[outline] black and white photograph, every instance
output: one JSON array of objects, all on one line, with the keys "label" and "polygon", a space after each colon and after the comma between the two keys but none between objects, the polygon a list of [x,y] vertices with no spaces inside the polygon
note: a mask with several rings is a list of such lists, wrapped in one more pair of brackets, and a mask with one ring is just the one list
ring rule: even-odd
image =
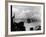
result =
[{"label": "black and white photograph", "polygon": [[9,35],[16,34],[14,35],[19,34],[28,34],[31,33],[29,34],[38,33],[43,33],[43,4],[34,4],[30,3],[32,4],[24,3],[14,3],[10,2],[9,4],[8,2],[8,33]]}]

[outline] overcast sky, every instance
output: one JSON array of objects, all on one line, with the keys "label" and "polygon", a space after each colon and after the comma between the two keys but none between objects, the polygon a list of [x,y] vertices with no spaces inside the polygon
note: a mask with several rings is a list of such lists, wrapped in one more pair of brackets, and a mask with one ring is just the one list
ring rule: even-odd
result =
[{"label": "overcast sky", "polygon": [[12,15],[16,14],[15,15],[15,17],[18,18],[24,18],[31,17],[29,18],[36,17],[41,17],[41,7],[39,6],[25,6],[13,5],[12,8]]}]

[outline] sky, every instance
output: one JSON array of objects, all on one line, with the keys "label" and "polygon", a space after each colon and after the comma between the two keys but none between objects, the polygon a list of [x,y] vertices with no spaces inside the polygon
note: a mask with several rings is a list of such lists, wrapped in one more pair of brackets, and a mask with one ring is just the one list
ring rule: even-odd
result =
[{"label": "sky", "polygon": [[31,17],[29,18],[36,17],[41,17],[41,7],[39,6],[25,6],[17,5],[13,5],[12,8],[12,15],[13,17],[15,13],[15,17],[18,18],[26,18]]}]

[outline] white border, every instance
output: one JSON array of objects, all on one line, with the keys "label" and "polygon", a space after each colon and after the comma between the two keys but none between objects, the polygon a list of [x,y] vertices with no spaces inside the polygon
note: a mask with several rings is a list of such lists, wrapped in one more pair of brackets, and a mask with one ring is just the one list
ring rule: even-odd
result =
[{"label": "white border", "polygon": [[[29,4],[17,3],[13,3],[9,2],[8,5],[8,35],[12,35],[21,34],[28,34],[39,33],[43,33],[43,6],[42,4]],[[10,15],[11,15],[10,10],[10,5],[18,5],[29,6],[41,6],[41,19],[42,23],[41,21],[41,27],[42,29],[39,31],[24,31],[22,32],[23,31],[19,32],[13,32],[9,31],[11,30],[11,23],[9,22],[11,22],[10,18],[11,20]]]}]

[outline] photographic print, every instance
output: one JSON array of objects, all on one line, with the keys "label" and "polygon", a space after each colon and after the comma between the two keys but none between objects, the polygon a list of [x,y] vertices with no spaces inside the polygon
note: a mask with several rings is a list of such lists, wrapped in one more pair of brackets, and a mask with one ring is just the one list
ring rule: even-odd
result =
[{"label": "photographic print", "polygon": [[30,34],[39,33],[43,33],[43,4],[34,4],[30,3],[32,4],[26,3],[15,3],[9,2],[8,5],[8,34],[11,35],[24,34]]}]

